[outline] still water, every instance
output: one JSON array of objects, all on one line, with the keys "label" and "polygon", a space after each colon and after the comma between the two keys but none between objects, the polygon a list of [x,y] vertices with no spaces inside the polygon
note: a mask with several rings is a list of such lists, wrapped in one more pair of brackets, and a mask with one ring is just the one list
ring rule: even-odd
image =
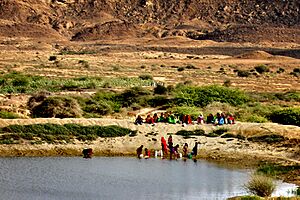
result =
[{"label": "still water", "polygon": [[[183,161],[184,160],[173,161],[157,159],[142,159],[113,157],[115,158],[95,157],[93,159],[73,158],[57,158],[48,157],[44,158],[0,158],[0,199],[11,200],[90,200],[98,199],[103,200],[142,200],[147,199],[151,200],[160,199],[166,200],[181,199],[185,200],[196,199],[225,199],[229,197],[246,194],[242,187],[247,181],[251,172],[244,170],[235,170],[222,168],[214,164],[200,160],[195,163],[191,160]],[[295,186],[293,185],[281,183],[275,195],[287,195],[287,191]]]}]

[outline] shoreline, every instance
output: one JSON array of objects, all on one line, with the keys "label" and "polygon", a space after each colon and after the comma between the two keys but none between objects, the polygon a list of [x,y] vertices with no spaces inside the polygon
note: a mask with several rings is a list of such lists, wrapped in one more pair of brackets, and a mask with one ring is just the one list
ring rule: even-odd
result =
[{"label": "shoreline", "polygon": [[[95,156],[136,156],[136,149],[142,144],[151,151],[154,156],[154,150],[161,150],[161,136],[166,138],[172,133],[174,145],[179,144],[179,151],[182,152],[182,148],[185,143],[188,143],[190,153],[196,141],[198,144],[198,158],[228,166],[247,168],[255,168],[264,163],[273,163],[281,165],[300,165],[300,127],[292,126],[287,126],[270,123],[261,124],[255,123],[239,123],[232,125],[217,126],[207,125],[191,125],[183,127],[179,124],[174,125],[159,123],[154,126],[148,124],[138,125],[134,125],[132,121],[128,120],[107,119],[59,119],[50,118],[46,119],[10,120],[0,120],[0,127],[4,127],[12,124],[26,125],[27,124],[50,123],[61,124],[75,123],[85,125],[98,125],[102,126],[111,125],[115,125],[137,131],[137,135],[132,137],[128,135],[121,137],[103,138],[99,138],[94,141],[83,142],[75,140],[68,143],[60,140],[60,144],[50,144],[46,143],[38,144],[32,144],[28,141],[23,140],[18,144],[0,144],[0,157],[34,157],[57,156],[82,156],[82,150],[87,147],[92,148]],[[175,133],[181,130],[191,130],[202,129],[207,133],[223,128],[227,128],[228,132],[235,135],[239,134],[247,138],[254,136],[260,136],[276,134],[283,136],[287,139],[282,142],[274,142],[270,143],[249,141],[248,139],[228,138],[200,136],[194,136],[187,139]],[[294,183],[300,186],[300,172],[296,170],[295,174],[290,174],[280,177],[285,181]]]}]

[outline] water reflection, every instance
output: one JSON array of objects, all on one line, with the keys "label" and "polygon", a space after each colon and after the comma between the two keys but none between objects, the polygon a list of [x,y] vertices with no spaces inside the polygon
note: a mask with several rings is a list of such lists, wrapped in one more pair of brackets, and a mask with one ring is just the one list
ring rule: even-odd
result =
[{"label": "water reflection", "polygon": [[56,199],[62,200],[67,199],[77,200],[88,199],[123,199],[163,199],[167,200],[178,199],[225,199],[228,197],[246,194],[241,186],[249,179],[249,172],[242,170],[235,170],[222,168],[210,163],[203,161],[194,162],[190,160],[183,162],[182,160],[176,161],[162,160],[158,159],[140,160],[133,158],[95,158],[87,160],[80,158],[0,158],[0,187],[1,199]]}]

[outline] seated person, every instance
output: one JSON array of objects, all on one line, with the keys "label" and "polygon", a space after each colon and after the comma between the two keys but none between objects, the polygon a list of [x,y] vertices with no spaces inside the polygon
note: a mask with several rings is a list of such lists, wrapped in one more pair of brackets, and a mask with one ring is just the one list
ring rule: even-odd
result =
[{"label": "seated person", "polygon": [[204,118],[202,114],[200,114],[197,119],[197,123],[200,124],[204,124]]},{"label": "seated person", "polygon": [[176,124],[177,121],[174,115],[171,114],[168,118],[168,123],[172,124]]},{"label": "seated person", "polygon": [[158,122],[158,116],[156,112],[153,116],[153,120],[155,124],[156,123]]},{"label": "seated person", "polygon": [[207,117],[206,123],[209,124],[214,124],[214,117],[212,113],[210,113]]},{"label": "seated person", "polygon": [[186,115],[185,119],[185,123],[188,124],[192,124],[192,120],[190,115]]},{"label": "seated person", "polygon": [[142,125],[143,121],[143,119],[139,114],[135,121],[135,124],[138,125]]},{"label": "seated person", "polygon": [[154,124],[154,119],[149,115],[148,114],[145,120],[145,123],[152,124]]},{"label": "seated person", "polygon": [[165,118],[163,113],[160,114],[162,115],[158,118],[158,122],[165,122],[166,119]]},{"label": "seated person", "polygon": [[216,125],[223,125],[225,123],[224,119],[220,113],[217,113]]},{"label": "seated person", "polygon": [[227,120],[228,124],[235,124],[235,120],[233,116],[233,115],[230,114]]}]

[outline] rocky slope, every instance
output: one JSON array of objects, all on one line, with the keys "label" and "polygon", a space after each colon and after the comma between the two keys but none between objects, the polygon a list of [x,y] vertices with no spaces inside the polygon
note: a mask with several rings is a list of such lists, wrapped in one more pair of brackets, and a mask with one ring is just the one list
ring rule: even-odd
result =
[{"label": "rocky slope", "polygon": [[82,40],[93,40],[128,37],[156,37],[179,36],[188,37],[194,39],[210,39],[218,41],[249,42],[269,41],[274,42],[293,42],[300,43],[299,34],[300,36],[300,2],[297,0],[278,0],[270,1],[254,0],[252,1],[242,0],[167,0],[58,0],[0,0],[0,36],[63,39],[79,41]]}]

